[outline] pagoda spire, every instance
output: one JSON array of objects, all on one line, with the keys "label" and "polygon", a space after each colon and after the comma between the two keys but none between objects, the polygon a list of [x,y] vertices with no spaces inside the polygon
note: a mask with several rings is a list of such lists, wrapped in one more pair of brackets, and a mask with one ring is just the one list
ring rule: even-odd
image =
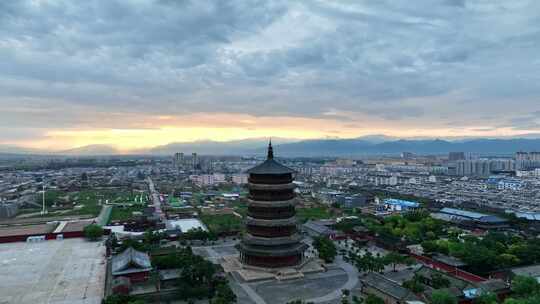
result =
[{"label": "pagoda spire", "polygon": [[273,159],[273,149],[271,139],[269,141],[268,150],[267,159]]}]

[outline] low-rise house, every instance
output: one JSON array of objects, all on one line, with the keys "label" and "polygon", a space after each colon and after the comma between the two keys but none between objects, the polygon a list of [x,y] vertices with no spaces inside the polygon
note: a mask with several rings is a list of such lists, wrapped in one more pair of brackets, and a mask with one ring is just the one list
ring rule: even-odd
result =
[{"label": "low-rise house", "polygon": [[420,299],[411,291],[403,287],[394,281],[391,280],[380,274],[371,272],[360,278],[362,283],[361,290],[362,294],[366,295],[373,295],[383,299],[386,304],[406,304],[412,301],[420,301]]},{"label": "low-rise house", "polygon": [[470,282],[452,275],[429,267],[423,266],[416,271],[415,275],[426,288],[425,292],[423,294],[423,298],[430,299],[434,290],[443,290],[455,296],[460,304],[466,304],[473,303],[476,298],[485,293],[492,293],[496,295],[501,299],[504,299],[507,295],[509,291],[509,286],[503,281],[499,279],[493,279],[480,282]]},{"label": "low-rise house", "polygon": [[138,251],[130,247],[125,250],[121,253],[112,257],[112,261],[111,270],[112,274],[115,279],[119,277],[125,277],[129,278],[131,283],[141,282],[146,281],[149,277],[152,269],[151,262],[149,257],[146,253]]},{"label": "low-rise house", "polygon": [[164,269],[159,271],[160,287],[162,289],[175,288],[177,284],[178,280],[181,276],[181,274],[180,269]]},{"label": "low-rise house", "polygon": [[313,237],[318,237],[323,236],[333,238],[337,235],[337,231],[330,227],[335,225],[335,221],[331,220],[312,220],[314,221],[309,221],[302,225],[302,229],[309,235]]},{"label": "low-rise house", "polygon": [[540,282],[540,265],[533,265],[529,266],[512,268],[510,271],[511,272],[511,276],[522,276],[531,277],[535,279],[539,282]]},{"label": "low-rise house", "polygon": [[481,213],[475,212],[452,208],[445,207],[438,212],[430,214],[432,217],[438,219],[445,221],[454,223],[460,226],[473,229],[475,228],[484,229],[504,229],[509,227],[508,220],[494,215],[489,215]]}]

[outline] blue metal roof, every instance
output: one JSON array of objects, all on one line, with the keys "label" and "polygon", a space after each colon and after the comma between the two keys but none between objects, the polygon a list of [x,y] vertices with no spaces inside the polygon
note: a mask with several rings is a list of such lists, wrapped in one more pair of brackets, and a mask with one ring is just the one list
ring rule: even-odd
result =
[{"label": "blue metal roof", "polygon": [[522,212],[517,212],[515,213],[516,217],[521,218],[528,219],[526,220],[531,220],[540,221],[540,213]]},{"label": "blue metal roof", "polygon": [[454,216],[467,218],[483,222],[494,223],[499,223],[508,221],[504,219],[497,216],[484,214],[476,212],[468,211],[459,209],[445,207],[445,208],[441,209],[440,212],[441,213],[449,214]]},{"label": "blue metal roof", "polygon": [[441,210],[440,211],[440,212],[448,214],[466,217],[475,219],[479,219],[488,215],[484,214],[480,214],[482,213],[473,212],[459,209],[445,207]]},{"label": "blue metal roof", "polygon": [[384,202],[386,204],[393,205],[397,205],[407,207],[418,207],[421,205],[417,202],[409,201],[398,199],[385,199]]}]

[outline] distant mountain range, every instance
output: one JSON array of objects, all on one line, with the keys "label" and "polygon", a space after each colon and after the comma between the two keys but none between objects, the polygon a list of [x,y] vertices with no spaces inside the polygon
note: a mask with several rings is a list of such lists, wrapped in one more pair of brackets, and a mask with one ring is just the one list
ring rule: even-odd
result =
[{"label": "distant mountain range", "polygon": [[[231,155],[255,153],[258,148],[266,147],[268,140],[267,138],[256,138],[252,139],[236,140],[226,142],[210,141],[210,140],[179,143],[172,143],[165,145],[156,147],[149,149],[136,151],[137,153],[142,154],[170,155],[177,152],[220,155]],[[295,142],[295,140],[283,138],[273,138],[272,141],[276,144],[282,144]]]},{"label": "distant mountain range", "polygon": [[[512,154],[518,151],[540,151],[540,138],[506,138],[488,139],[484,138],[447,140],[435,139],[398,139],[382,135],[372,135],[353,139],[322,139],[295,141],[290,139],[278,138],[273,139],[276,153],[281,156],[356,156],[380,154],[398,154],[402,152],[409,152],[419,154],[444,154],[454,151],[458,151],[485,154]],[[177,152],[213,155],[262,155],[267,147],[267,139],[247,139],[223,142],[211,141],[200,141],[181,143],[172,143],[147,149],[133,150],[130,154],[163,155],[171,155]],[[55,152],[0,145],[0,153],[15,154],[80,155],[116,155],[121,153],[110,145],[91,145]]]},{"label": "distant mountain range", "polygon": [[540,139],[518,139],[476,139],[460,141],[434,140],[397,140],[375,143],[364,140],[354,139],[328,140],[311,140],[281,145],[275,149],[281,154],[294,156],[298,155],[309,156],[354,156],[372,154],[397,154],[403,152],[409,152],[419,154],[444,154],[454,151],[458,151],[485,154],[512,154],[518,151],[540,151]]},{"label": "distant mountain range", "polygon": [[97,144],[93,145],[89,145],[61,151],[56,152],[55,154],[68,155],[115,155],[121,153],[117,149],[108,145]]},{"label": "distant mountain range", "polygon": [[0,145],[0,153],[5,154],[43,154],[47,153],[46,151],[37,149],[18,147],[19,146],[5,145]]}]

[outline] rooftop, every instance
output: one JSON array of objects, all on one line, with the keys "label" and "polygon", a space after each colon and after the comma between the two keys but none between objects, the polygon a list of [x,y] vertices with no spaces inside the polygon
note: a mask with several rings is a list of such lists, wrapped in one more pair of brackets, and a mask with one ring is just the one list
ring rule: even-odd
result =
[{"label": "rooftop", "polygon": [[361,279],[362,282],[370,287],[390,296],[395,299],[404,300],[419,300],[412,292],[405,288],[401,286],[397,283],[387,278],[382,275],[375,273],[369,273],[362,278]]},{"label": "rooftop", "polygon": [[0,237],[14,236],[23,235],[38,235],[45,234],[53,232],[57,224],[37,224],[35,225],[30,225],[12,226],[0,227]]},{"label": "rooftop", "polygon": [[483,213],[474,212],[458,209],[446,207],[442,209],[441,208],[440,213],[453,215],[454,216],[463,217],[465,218],[483,222],[498,223],[506,222],[508,221],[504,219],[497,216],[491,215],[481,214]]},{"label": "rooftop", "polygon": [[270,141],[268,148],[268,152],[267,159],[262,163],[246,171],[250,174],[273,175],[291,174],[296,172],[294,170],[281,164],[274,160],[273,155],[273,149]]},{"label": "rooftop", "polygon": [[540,283],[540,265],[531,265],[533,266],[529,266],[513,268],[512,267],[511,272],[515,275],[526,276],[536,278]]},{"label": "rooftop", "polygon": [[203,223],[199,220],[195,218],[190,218],[186,219],[168,220],[167,219],[166,226],[169,231],[170,230],[176,230],[180,229],[183,233],[190,231],[188,230],[197,229],[201,229],[205,231],[207,231],[207,229]]},{"label": "rooftop", "polygon": [[386,204],[403,206],[408,207],[418,207],[421,205],[417,202],[410,201],[398,199],[385,199],[384,202]]},{"label": "rooftop", "polygon": [[152,269],[151,263],[148,254],[136,250],[130,247],[125,250],[121,253],[112,257],[112,275],[119,275],[136,272],[143,271],[148,271]]},{"label": "rooftop", "polygon": [[437,254],[433,256],[434,261],[435,260],[454,267],[462,267],[468,265],[458,258],[446,255],[441,254]]}]

